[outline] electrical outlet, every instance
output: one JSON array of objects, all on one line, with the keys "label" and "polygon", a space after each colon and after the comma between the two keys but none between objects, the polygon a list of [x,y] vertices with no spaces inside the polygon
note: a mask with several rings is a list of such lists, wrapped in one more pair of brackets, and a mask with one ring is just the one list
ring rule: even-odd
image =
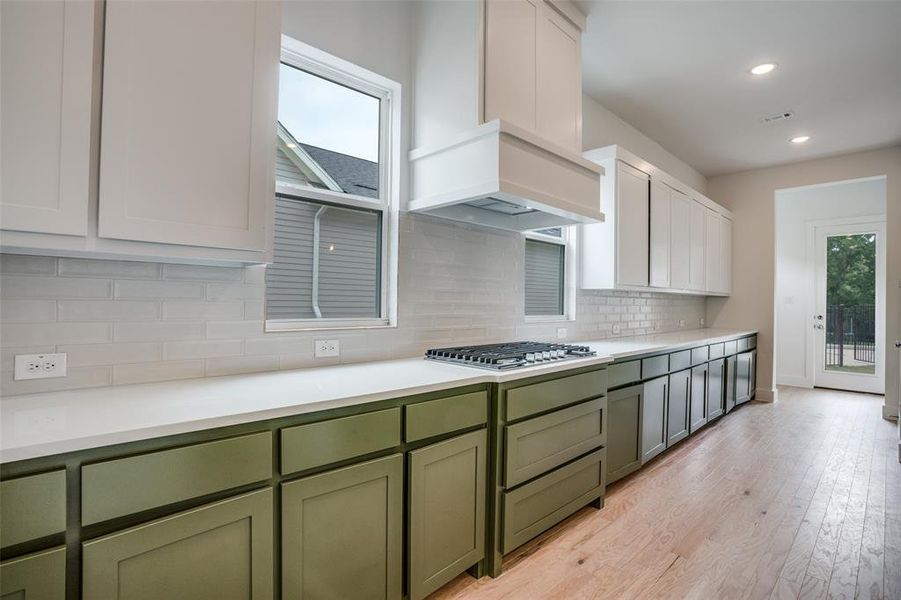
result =
[{"label": "electrical outlet", "polygon": [[340,349],[339,340],[316,340],[314,344],[314,354],[315,358],[337,357],[340,356]]},{"label": "electrical outlet", "polygon": [[680,328],[684,328],[685,326],[685,321],[684,319],[680,319],[679,322],[679,326]]},{"label": "electrical outlet", "polygon": [[613,324],[612,329],[613,334],[616,335],[620,334],[621,330],[621,326],[618,324]]},{"label": "electrical outlet", "polygon": [[556,334],[558,339],[565,339],[567,336],[567,329],[565,328],[557,328],[557,330]]},{"label": "electrical outlet", "polygon": [[14,374],[14,379],[19,380],[64,377],[67,371],[67,357],[66,353],[56,353],[52,354],[15,355]]},{"label": "electrical outlet", "polygon": [[699,325],[702,327],[706,326],[705,325],[705,319],[704,317],[700,317],[699,321]]}]

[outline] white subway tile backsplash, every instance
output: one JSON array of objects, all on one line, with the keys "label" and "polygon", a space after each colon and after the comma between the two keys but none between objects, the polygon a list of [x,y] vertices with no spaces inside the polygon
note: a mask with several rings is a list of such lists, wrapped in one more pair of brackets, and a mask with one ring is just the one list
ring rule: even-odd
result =
[{"label": "white subway tile backsplash", "polygon": [[[568,328],[567,341],[612,337],[615,324],[620,336],[676,330],[680,319],[693,324],[705,313],[704,297],[613,291],[578,291],[576,321],[528,324],[523,318],[523,236],[408,214],[401,215],[398,327],[367,330],[264,333],[265,268],[258,266],[244,268],[2,255],[0,320],[2,325],[0,364],[5,372],[12,368],[12,353],[68,351],[75,377],[29,381],[27,386],[13,386],[15,393],[115,384],[134,383],[418,356],[428,347],[520,339],[555,340],[558,326]],[[341,357],[315,360],[312,343],[317,339],[341,339]]]}]

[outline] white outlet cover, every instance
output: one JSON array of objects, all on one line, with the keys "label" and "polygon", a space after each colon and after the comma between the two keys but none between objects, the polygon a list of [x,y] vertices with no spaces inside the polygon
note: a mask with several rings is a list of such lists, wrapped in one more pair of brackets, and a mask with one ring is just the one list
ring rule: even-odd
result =
[{"label": "white outlet cover", "polygon": [[705,319],[704,317],[700,317],[699,322],[699,323],[702,328],[705,324]]},{"label": "white outlet cover", "polygon": [[557,328],[557,330],[556,334],[558,339],[564,339],[567,337],[567,333],[568,333],[566,328]]},{"label": "white outlet cover", "polygon": [[685,326],[685,321],[684,319],[680,319],[679,322],[679,326],[680,328],[684,328]]},{"label": "white outlet cover", "polygon": [[30,354],[15,355],[14,374],[14,380],[22,380],[63,377],[67,374],[67,353],[49,353],[47,354]]},{"label": "white outlet cover", "polygon": [[621,331],[621,326],[618,324],[614,324],[612,328],[613,335],[614,334],[619,334]]},{"label": "white outlet cover", "polygon": [[339,340],[316,340],[314,343],[314,354],[315,358],[319,358],[336,357],[340,356],[340,344]]}]

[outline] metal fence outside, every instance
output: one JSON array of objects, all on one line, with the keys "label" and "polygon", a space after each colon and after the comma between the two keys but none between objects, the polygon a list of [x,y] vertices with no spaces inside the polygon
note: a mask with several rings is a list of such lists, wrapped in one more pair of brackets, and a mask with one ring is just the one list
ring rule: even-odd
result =
[{"label": "metal fence outside", "polygon": [[875,364],[875,305],[842,305],[828,306],[826,313],[826,339],[825,350],[826,366],[845,366],[847,358],[846,354],[850,348],[853,360],[862,363]]}]

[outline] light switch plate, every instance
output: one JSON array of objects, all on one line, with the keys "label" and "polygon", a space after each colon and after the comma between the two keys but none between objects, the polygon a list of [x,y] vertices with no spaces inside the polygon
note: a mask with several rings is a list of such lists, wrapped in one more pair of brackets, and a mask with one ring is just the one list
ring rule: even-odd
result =
[{"label": "light switch plate", "polygon": [[620,334],[621,330],[621,326],[618,324],[613,324],[612,329],[613,334],[615,335]]},{"label": "light switch plate", "polygon": [[685,321],[684,319],[680,319],[679,322],[679,326],[680,328],[684,328],[685,326]]},{"label": "light switch plate", "polygon": [[337,357],[340,356],[340,347],[339,340],[316,340],[314,343],[314,354],[315,358]]},{"label": "light switch plate", "polygon": [[67,372],[67,353],[49,353],[47,354],[29,354],[15,355],[14,374],[14,380],[22,380],[64,377]]},{"label": "light switch plate", "polygon": [[706,326],[705,325],[705,319],[704,317],[700,317],[699,321],[699,325],[702,327]]}]

